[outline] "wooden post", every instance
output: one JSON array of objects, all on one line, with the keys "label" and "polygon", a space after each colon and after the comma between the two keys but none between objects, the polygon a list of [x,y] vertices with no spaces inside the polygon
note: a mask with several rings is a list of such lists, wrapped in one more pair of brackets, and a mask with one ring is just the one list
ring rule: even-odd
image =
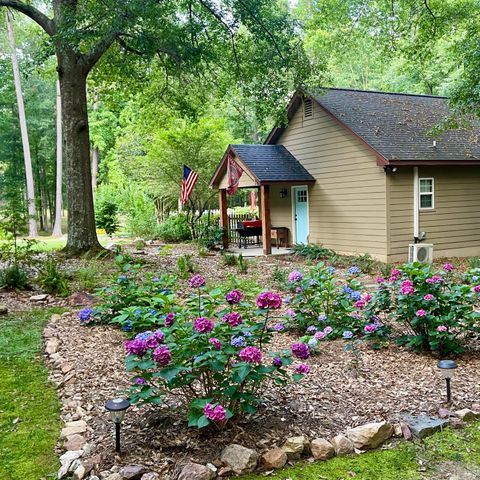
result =
[{"label": "wooden post", "polygon": [[227,249],[229,244],[228,231],[228,221],[227,202],[227,198],[226,189],[219,189],[219,198],[220,220],[220,224],[223,229],[223,234],[222,243],[224,248]]},{"label": "wooden post", "polygon": [[262,231],[262,235],[263,255],[271,255],[271,227],[270,210],[269,189],[269,185],[261,185],[260,190],[261,209]]}]

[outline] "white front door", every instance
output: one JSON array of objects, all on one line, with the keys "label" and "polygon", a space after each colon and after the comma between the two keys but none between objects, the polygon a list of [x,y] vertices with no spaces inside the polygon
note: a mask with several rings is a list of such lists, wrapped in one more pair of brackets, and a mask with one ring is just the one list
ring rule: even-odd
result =
[{"label": "white front door", "polygon": [[293,199],[294,205],[293,209],[294,215],[294,221],[295,243],[298,244],[307,244],[308,242],[309,229],[308,208],[308,187],[293,187]]}]

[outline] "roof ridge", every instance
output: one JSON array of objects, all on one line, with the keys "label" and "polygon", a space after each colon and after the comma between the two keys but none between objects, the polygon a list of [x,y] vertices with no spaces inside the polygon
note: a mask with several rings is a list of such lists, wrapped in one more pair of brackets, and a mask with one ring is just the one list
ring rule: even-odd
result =
[{"label": "roof ridge", "polygon": [[[390,92],[375,90],[368,90],[348,88],[338,87],[325,87],[321,86],[317,88],[320,90],[351,91],[354,92],[367,93],[382,94],[386,95],[407,96],[411,96],[429,98],[434,98],[449,99],[445,96],[424,94],[412,93]],[[307,93],[311,93],[308,91],[307,89]]]}]

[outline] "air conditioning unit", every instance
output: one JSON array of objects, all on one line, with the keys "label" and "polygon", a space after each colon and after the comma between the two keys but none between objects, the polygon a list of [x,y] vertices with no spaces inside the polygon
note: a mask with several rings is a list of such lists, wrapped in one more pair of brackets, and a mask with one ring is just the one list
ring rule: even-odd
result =
[{"label": "air conditioning unit", "polygon": [[433,259],[433,244],[416,243],[418,244],[409,244],[408,262],[413,262],[417,261],[423,263],[432,263]]}]

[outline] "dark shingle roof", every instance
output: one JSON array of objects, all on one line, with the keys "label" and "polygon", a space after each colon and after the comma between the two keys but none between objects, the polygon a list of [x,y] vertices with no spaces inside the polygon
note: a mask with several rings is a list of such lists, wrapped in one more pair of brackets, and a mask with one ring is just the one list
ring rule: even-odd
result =
[{"label": "dark shingle roof", "polygon": [[315,180],[312,176],[288,150],[282,145],[263,145],[238,144],[230,146],[260,182],[314,182]]},{"label": "dark shingle roof", "polygon": [[[345,89],[327,88],[314,93],[309,93],[315,100],[383,156],[386,160],[435,161],[460,161],[480,159],[480,123],[476,120],[472,122],[472,128],[448,130],[433,137],[429,133],[433,127],[449,116],[450,111],[445,97],[421,95],[388,93]],[[433,147],[434,138],[437,146]]]}]

